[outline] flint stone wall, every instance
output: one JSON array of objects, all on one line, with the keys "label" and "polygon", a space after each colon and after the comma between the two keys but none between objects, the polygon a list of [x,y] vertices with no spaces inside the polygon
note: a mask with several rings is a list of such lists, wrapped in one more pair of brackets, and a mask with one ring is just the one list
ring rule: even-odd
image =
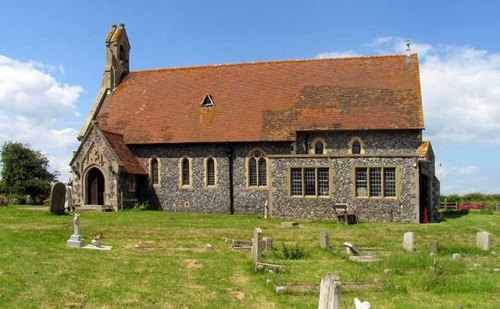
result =
[{"label": "flint stone wall", "polygon": [[[270,194],[270,209],[273,217],[311,220],[326,219],[336,219],[333,209],[334,203],[347,203],[350,209],[355,210],[359,219],[368,221],[401,222],[417,222],[418,200],[416,194],[416,189],[418,185],[418,174],[415,165],[417,161],[417,157],[401,158],[370,158],[356,157],[334,158],[291,158],[272,158],[272,180],[274,188]],[[355,198],[354,170],[356,166],[396,166],[397,176],[396,188],[398,193],[396,198]],[[330,197],[294,197],[290,196],[289,180],[290,168],[295,166],[330,167]]]},{"label": "flint stone wall", "polygon": [[[301,154],[308,153],[312,146],[312,142],[317,138],[321,138],[325,140],[327,154],[344,155],[349,154],[349,143],[353,137],[358,137],[363,141],[365,153],[377,155],[391,153],[405,153],[416,152],[422,141],[420,130],[380,130],[378,131],[337,131],[332,133],[314,132],[299,132],[297,135],[297,149],[296,153]],[[307,149],[303,148],[307,143]]]},{"label": "flint stone wall", "polygon": [[[230,213],[229,182],[229,161],[227,153],[228,146],[224,144],[178,144],[174,145],[161,145],[135,146],[131,149],[140,159],[149,171],[149,162],[152,157],[156,157],[159,161],[160,177],[160,185],[149,187],[150,193],[162,209],[170,211],[189,212],[224,213]],[[247,188],[245,160],[249,152],[257,147],[268,154],[277,154],[290,153],[290,143],[242,143],[230,145],[234,149],[233,156],[234,213],[241,214],[247,214],[264,213],[264,206],[268,196],[268,187],[262,188]],[[179,163],[182,158],[190,158],[192,180],[190,188],[181,188],[179,180]],[[205,187],[205,171],[204,160],[210,156],[216,160],[217,183],[215,187]]]}]

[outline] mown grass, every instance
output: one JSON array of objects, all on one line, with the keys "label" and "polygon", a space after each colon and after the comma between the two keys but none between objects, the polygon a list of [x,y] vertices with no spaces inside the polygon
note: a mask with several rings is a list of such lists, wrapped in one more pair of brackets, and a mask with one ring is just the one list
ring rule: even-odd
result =
[{"label": "mown grass", "polygon": [[[81,214],[81,232],[89,243],[92,234],[101,232],[105,234],[104,244],[113,246],[112,251],[101,251],[66,248],[66,241],[72,233],[72,217],[51,215],[44,208],[23,206],[0,207],[0,308],[316,308],[319,292],[314,289],[294,291],[279,295],[274,292],[275,284],[318,286],[323,274],[330,272],[339,275],[343,283],[341,308],[353,308],[353,297],[371,301],[373,308],[456,308],[459,303],[465,308],[498,308],[500,304],[500,273],[492,270],[500,267],[498,256],[475,248],[475,233],[485,229],[493,234],[493,252],[499,252],[500,218],[498,214],[473,213],[448,219],[441,224],[413,225],[369,223],[346,226],[330,222],[300,222],[299,227],[285,229],[280,226],[281,220],[265,220],[256,216],[191,214],[143,211],[128,211],[113,213],[85,212]],[[251,239],[254,227],[262,227],[265,236],[272,237],[278,251],[283,243],[293,248],[295,244],[306,251],[305,259],[284,260],[278,252],[266,253],[264,260],[286,265],[286,273],[255,273],[248,252],[233,251],[222,238]],[[358,264],[344,257],[343,241],[350,241],[362,249],[372,247],[369,252],[379,257],[381,261],[371,264]],[[417,235],[417,251],[410,253],[402,250],[402,238],[405,231],[414,231]],[[319,246],[319,233],[323,230],[329,231],[332,250],[322,250]],[[438,240],[441,248],[435,259],[430,257],[427,246],[429,240]],[[461,253],[463,257],[461,261],[452,261],[451,253]],[[209,242],[215,250],[206,252],[201,249]],[[134,247],[140,241],[142,248]],[[273,284],[266,284],[268,278]]]}]

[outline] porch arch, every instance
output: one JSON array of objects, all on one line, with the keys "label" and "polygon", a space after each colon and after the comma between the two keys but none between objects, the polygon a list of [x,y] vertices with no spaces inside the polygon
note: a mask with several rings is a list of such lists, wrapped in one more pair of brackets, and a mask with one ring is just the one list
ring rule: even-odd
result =
[{"label": "porch arch", "polygon": [[104,205],[105,180],[104,175],[100,169],[96,167],[92,167],[87,171],[85,179],[85,204],[90,205]]}]

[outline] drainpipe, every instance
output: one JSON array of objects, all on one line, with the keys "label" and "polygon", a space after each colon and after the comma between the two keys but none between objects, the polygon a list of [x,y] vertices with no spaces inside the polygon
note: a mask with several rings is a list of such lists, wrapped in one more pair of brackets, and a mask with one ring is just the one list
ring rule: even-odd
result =
[{"label": "drainpipe", "polygon": [[229,172],[229,189],[230,209],[230,214],[234,214],[234,195],[233,174],[233,157],[234,149],[231,145],[227,144],[226,153],[228,158]]}]

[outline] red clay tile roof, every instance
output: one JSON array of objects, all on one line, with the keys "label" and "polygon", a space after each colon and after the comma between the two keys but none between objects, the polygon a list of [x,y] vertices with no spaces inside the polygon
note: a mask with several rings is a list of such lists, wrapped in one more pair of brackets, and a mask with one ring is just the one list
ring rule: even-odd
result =
[{"label": "red clay tile roof", "polygon": [[[291,141],[295,139],[295,132],[302,130],[358,130],[381,129],[424,129],[417,54],[384,56],[284,61],[205,66],[131,72],[116,89],[105,99],[96,118],[101,129],[122,134],[126,144],[205,142],[269,141]],[[207,93],[214,100],[214,107],[204,108],[200,106]]]},{"label": "red clay tile roof", "polygon": [[143,166],[139,161],[133,154],[123,140],[123,136],[121,135],[105,131],[102,132],[110,144],[113,150],[118,157],[122,166],[128,174],[147,174]]}]

